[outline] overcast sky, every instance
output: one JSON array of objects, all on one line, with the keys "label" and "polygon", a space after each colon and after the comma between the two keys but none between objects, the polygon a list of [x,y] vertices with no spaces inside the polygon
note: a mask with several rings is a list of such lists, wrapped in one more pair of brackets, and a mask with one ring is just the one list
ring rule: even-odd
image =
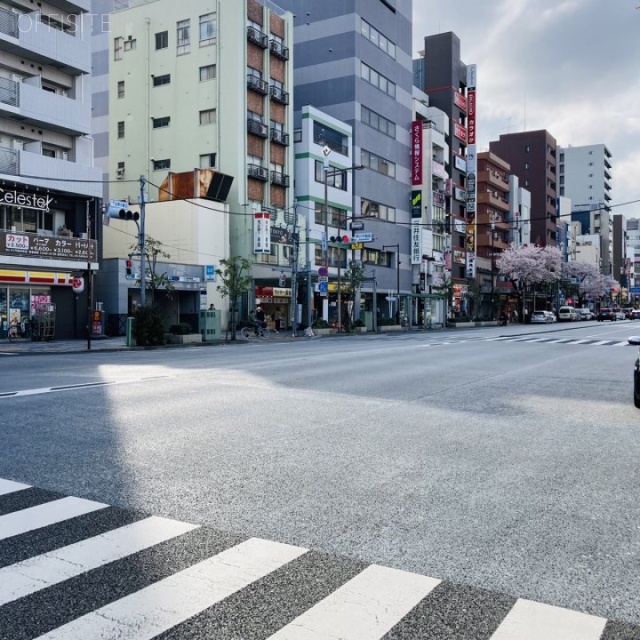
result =
[{"label": "overcast sky", "polygon": [[414,0],[413,58],[424,46],[424,36],[452,31],[460,38],[462,62],[477,65],[478,134],[479,150],[487,150],[489,141],[498,139],[500,134],[529,130],[547,129],[560,146],[596,144],[605,144],[612,153],[612,205],[614,213],[621,213],[629,217],[640,217],[640,203],[617,207],[616,205],[640,199],[640,8],[640,0]]}]

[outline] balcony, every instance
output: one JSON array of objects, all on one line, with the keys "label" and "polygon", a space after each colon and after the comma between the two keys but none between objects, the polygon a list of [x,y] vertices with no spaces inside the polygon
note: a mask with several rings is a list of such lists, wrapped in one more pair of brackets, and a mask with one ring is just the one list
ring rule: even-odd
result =
[{"label": "balcony", "polygon": [[268,48],[268,36],[258,29],[250,25],[247,29],[247,41],[251,42],[264,49]]},{"label": "balcony", "polygon": [[264,138],[268,138],[268,127],[260,121],[252,119],[247,119],[247,129],[248,133]]},{"label": "balcony", "polygon": [[252,178],[266,182],[269,177],[269,173],[268,169],[258,165],[252,164],[247,165],[247,173],[248,177]]},{"label": "balcony", "polygon": [[441,163],[434,159],[432,162],[432,175],[445,180],[449,177],[446,170],[445,165]]},{"label": "balcony", "polygon": [[495,207],[502,211],[509,211],[509,206],[508,201],[502,197],[496,192],[487,191],[478,191],[477,196],[477,203],[480,204],[490,205]]},{"label": "balcony", "polygon": [[276,86],[272,85],[270,88],[270,95],[273,100],[282,104],[287,105],[289,104],[289,93],[280,88]]},{"label": "balcony", "polygon": [[289,134],[285,133],[279,129],[271,128],[270,133],[270,138],[272,142],[285,146],[289,146]]},{"label": "balcony", "polygon": [[508,182],[498,171],[490,170],[482,171],[478,172],[477,182],[481,183],[485,183],[496,187],[499,189],[504,190],[508,189]]},{"label": "balcony", "polygon": [[[91,69],[90,37],[82,37],[90,31],[88,22],[89,18],[83,19],[83,23],[78,22],[75,35],[41,22],[41,13],[35,12],[20,15],[0,7],[0,46],[2,50],[38,63],[55,67],[72,74],[89,73]],[[77,11],[70,8],[71,13],[80,15]]]},{"label": "balcony", "polygon": [[91,111],[90,104],[82,103],[62,95],[53,93],[43,90],[40,86],[40,77],[35,77],[22,82],[5,79],[0,79],[0,116],[8,117],[14,120],[25,120],[37,126],[69,135],[90,134]]},{"label": "balcony", "polygon": [[284,60],[289,60],[289,48],[285,46],[280,42],[276,40],[272,39],[269,43],[269,48],[271,53]]},{"label": "balcony", "polygon": [[258,77],[254,75],[249,74],[247,77],[247,87],[252,90],[262,95],[266,95],[269,91],[269,86],[267,82]]},{"label": "balcony", "polygon": [[280,172],[272,171],[271,174],[271,181],[270,179],[271,184],[277,185],[285,187],[289,187],[290,180],[288,175]]},{"label": "balcony", "polygon": [[66,192],[72,192],[93,197],[102,197],[102,172],[100,168],[60,159],[46,157],[29,151],[0,148],[0,176],[20,176],[20,183]]}]

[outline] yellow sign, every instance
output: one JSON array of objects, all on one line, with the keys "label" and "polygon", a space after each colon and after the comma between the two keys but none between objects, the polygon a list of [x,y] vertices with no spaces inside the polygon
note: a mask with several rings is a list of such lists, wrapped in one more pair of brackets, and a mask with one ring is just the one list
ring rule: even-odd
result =
[{"label": "yellow sign", "polygon": [[364,244],[362,243],[352,243],[351,245],[351,249],[353,250],[362,249],[364,248]]}]

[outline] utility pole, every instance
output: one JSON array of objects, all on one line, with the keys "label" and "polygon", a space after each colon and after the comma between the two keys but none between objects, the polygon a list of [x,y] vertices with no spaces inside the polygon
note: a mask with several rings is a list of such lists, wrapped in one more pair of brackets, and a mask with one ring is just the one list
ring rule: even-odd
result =
[{"label": "utility pole", "polygon": [[144,307],[146,303],[146,279],[145,256],[145,191],[146,179],[144,175],[140,175],[140,216],[139,237],[140,259],[141,270],[140,277],[140,298],[141,306]]},{"label": "utility pole", "polygon": [[92,272],[91,261],[92,257],[91,246],[91,220],[89,206],[93,199],[92,198],[86,201],[86,218],[87,240],[87,350],[91,351],[92,310]]},{"label": "utility pole", "polygon": [[398,242],[397,244],[387,245],[383,245],[382,249],[383,251],[388,248],[395,248],[397,251],[397,266],[396,270],[397,272],[396,277],[397,285],[396,289],[397,293],[396,298],[396,322],[399,326],[400,322],[400,264],[401,266],[400,257],[400,246]]}]

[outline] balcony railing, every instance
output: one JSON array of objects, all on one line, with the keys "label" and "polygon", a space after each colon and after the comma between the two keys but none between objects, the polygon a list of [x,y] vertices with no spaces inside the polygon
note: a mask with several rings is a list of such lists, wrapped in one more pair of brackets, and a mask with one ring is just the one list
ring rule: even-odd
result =
[{"label": "balcony railing", "polygon": [[14,38],[19,38],[18,14],[4,8],[0,8],[0,32]]},{"label": "balcony railing", "polygon": [[278,185],[286,187],[289,187],[289,176],[281,172],[271,171],[271,184]]},{"label": "balcony railing", "polygon": [[268,45],[268,36],[256,28],[251,26],[247,27],[247,40],[261,47],[262,48],[266,49]]},{"label": "balcony railing", "polygon": [[268,127],[264,124],[257,120],[251,119],[247,119],[247,131],[252,134],[256,135],[263,138],[267,138],[268,134]]},{"label": "balcony railing", "polygon": [[247,165],[247,173],[248,177],[254,178],[263,181],[267,182],[269,175],[269,171],[265,168],[258,165],[252,164]]},{"label": "balcony railing", "polygon": [[248,88],[257,92],[265,96],[269,91],[269,86],[267,82],[256,76],[248,73],[247,78],[247,84]]},{"label": "balcony railing", "polygon": [[0,77],[0,102],[13,107],[20,107],[20,96],[17,82],[9,79]]},{"label": "balcony railing", "polygon": [[271,84],[270,90],[270,94],[271,98],[278,102],[287,105],[289,104],[289,93],[278,87]]},{"label": "balcony railing", "polygon": [[272,127],[270,133],[270,137],[271,141],[280,144],[284,146],[289,146],[289,134],[282,131],[278,129]]},{"label": "balcony railing", "polygon": [[285,46],[280,42],[273,39],[269,41],[269,46],[271,53],[285,60],[289,60],[289,48]]},{"label": "balcony railing", "polygon": [[0,148],[0,174],[14,175],[18,175],[20,166],[19,161],[19,155],[18,151],[6,148]]}]

